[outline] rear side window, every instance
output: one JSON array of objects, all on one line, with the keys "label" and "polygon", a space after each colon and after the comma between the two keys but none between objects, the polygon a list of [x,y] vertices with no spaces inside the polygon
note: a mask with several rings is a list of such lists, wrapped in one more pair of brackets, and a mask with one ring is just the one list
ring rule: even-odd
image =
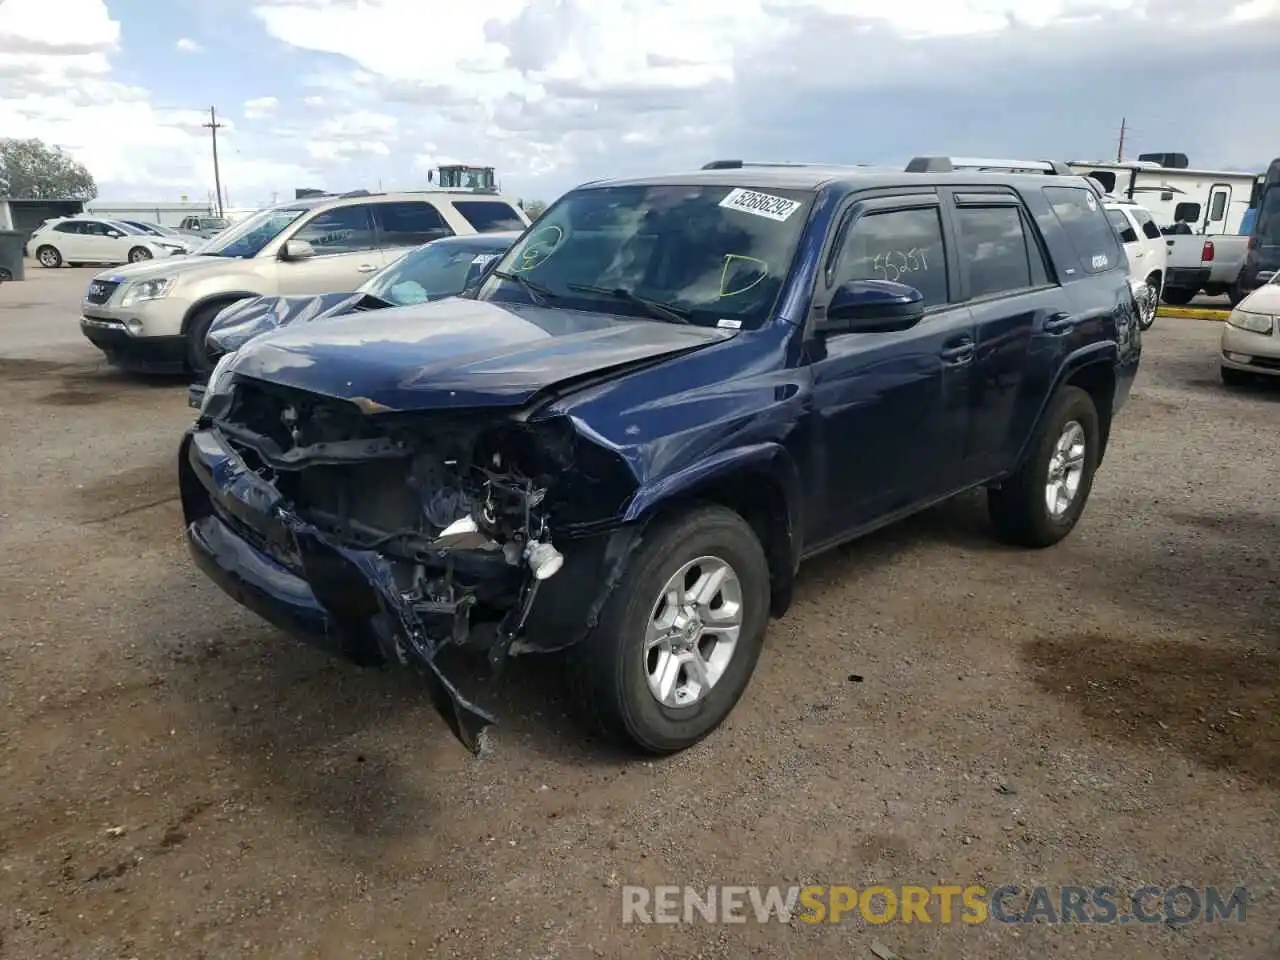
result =
[{"label": "rear side window", "polygon": [[506,231],[524,231],[525,224],[514,209],[507,203],[500,201],[464,201],[453,201],[454,207],[478,233]]},{"label": "rear side window", "polygon": [[1038,248],[1028,240],[1023,219],[1015,206],[965,207],[956,210],[962,264],[966,264],[969,276],[971,297],[977,298],[1019,291],[1044,284],[1047,280]]},{"label": "rear side window", "polygon": [[1137,242],[1138,238],[1136,232],[1123,212],[1118,210],[1107,210],[1107,217],[1112,223],[1117,231],[1123,243],[1128,243]]},{"label": "rear side window", "polygon": [[1100,274],[1112,269],[1122,262],[1123,255],[1115,232],[1108,223],[1096,196],[1085,187],[1044,187],[1043,191],[1057,219],[1064,230],[1077,255],[1080,267],[1088,274]]},{"label": "rear side window", "polygon": [[454,235],[453,231],[436,208],[425,201],[393,202],[373,205],[374,216],[378,228],[380,245],[386,247],[417,246],[427,242]]},{"label": "rear side window", "polygon": [[870,213],[859,218],[848,231],[835,266],[834,277],[836,283],[867,279],[887,280],[913,286],[923,294],[926,306],[946,304],[949,297],[944,245],[939,210],[934,207]]},{"label": "rear side window", "polygon": [[80,222],[64,222],[54,225],[53,230],[57,232],[72,234],[81,234],[85,232],[82,228],[84,225]]},{"label": "rear side window", "polygon": [[1144,210],[1135,210],[1134,214],[1140,225],[1143,235],[1149,239],[1160,239],[1162,235],[1158,227],[1151,216]]}]

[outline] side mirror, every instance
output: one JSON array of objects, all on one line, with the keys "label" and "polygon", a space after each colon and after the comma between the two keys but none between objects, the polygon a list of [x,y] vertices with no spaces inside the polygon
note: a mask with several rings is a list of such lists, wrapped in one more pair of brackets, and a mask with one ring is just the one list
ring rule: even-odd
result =
[{"label": "side mirror", "polygon": [[295,261],[313,257],[315,253],[313,246],[307,241],[303,240],[292,239],[285,242],[280,253],[280,259],[288,261]]},{"label": "side mirror", "polygon": [[123,237],[123,234],[117,231],[108,231],[106,235],[110,238],[117,239]]},{"label": "side mirror", "polygon": [[889,332],[909,329],[923,318],[925,311],[924,295],[917,289],[901,283],[879,280],[853,280],[840,285],[836,290],[827,308],[826,315],[817,325],[818,332]]}]

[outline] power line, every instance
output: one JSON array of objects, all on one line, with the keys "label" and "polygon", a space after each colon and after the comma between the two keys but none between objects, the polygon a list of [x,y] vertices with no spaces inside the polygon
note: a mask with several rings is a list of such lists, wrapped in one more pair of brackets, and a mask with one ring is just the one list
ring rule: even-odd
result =
[{"label": "power line", "polygon": [[209,110],[210,114],[210,122],[201,125],[211,130],[213,164],[214,168],[217,214],[220,218],[223,214],[223,201],[217,145],[217,130],[225,126],[217,121],[215,107],[211,106]]}]

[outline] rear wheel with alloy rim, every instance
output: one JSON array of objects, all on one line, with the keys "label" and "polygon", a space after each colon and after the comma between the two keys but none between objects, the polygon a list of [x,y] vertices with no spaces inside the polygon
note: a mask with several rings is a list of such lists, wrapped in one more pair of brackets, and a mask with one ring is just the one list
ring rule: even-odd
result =
[{"label": "rear wheel with alloy rim", "polygon": [[56,268],[62,266],[62,257],[58,250],[52,246],[45,245],[38,248],[36,258],[41,265],[46,268]]},{"label": "rear wheel with alloy rim", "polygon": [[1067,385],[1057,392],[1032,441],[1030,452],[1018,470],[997,488],[988,491],[988,505],[993,525],[999,538],[1019,545],[1038,548],[1053,545],[1069,534],[1080,518],[1090,493],[1099,455],[1101,434],[1097,409],[1089,393],[1077,387]]},{"label": "rear wheel with alloy rim", "polygon": [[592,635],[569,651],[581,689],[582,703],[609,738],[654,754],[675,753],[700,741],[721,724],[744,693],[761,652],[768,616],[770,596],[769,572],[764,550],[749,524],[736,513],[720,506],[700,506],[656,522],[647,532],[608,602]]}]

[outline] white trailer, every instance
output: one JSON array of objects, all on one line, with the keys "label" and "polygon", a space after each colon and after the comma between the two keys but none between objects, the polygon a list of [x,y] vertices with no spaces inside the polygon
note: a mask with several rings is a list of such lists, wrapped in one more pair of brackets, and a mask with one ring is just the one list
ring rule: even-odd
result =
[{"label": "white trailer", "polygon": [[[1107,193],[1136,201],[1148,209],[1162,228],[1170,228],[1180,221],[1188,225],[1195,234],[1213,236],[1239,234],[1242,220],[1251,203],[1260,174],[1240,171],[1212,170],[1166,165],[1150,160],[1116,162],[1075,160],[1067,163],[1072,172],[1099,180]],[[1166,159],[1186,160],[1185,155],[1165,154]]]}]

